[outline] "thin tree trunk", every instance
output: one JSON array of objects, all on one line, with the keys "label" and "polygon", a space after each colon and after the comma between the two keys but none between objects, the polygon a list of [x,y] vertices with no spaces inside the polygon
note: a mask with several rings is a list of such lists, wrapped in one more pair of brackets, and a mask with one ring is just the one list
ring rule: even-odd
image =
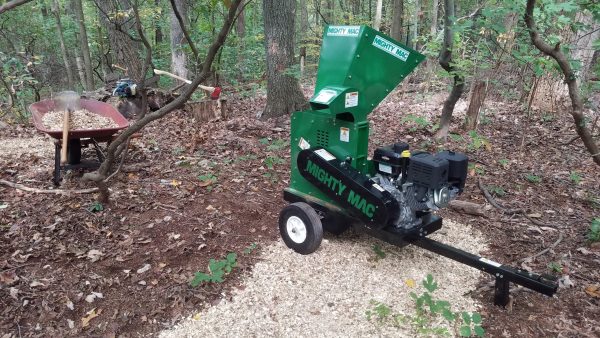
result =
[{"label": "thin tree trunk", "polygon": [[52,11],[55,17],[57,29],[63,61],[65,67],[67,78],[68,85],[69,89],[74,89],[74,79],[72,69],[69,60],[65,41],[63,31],[60,15],[60,6],[57,0],[53,0],[53,6]]},{"label": "thin tree trunk", "polygon": [[585,146],[592,156],[595,163],[600,166],[600,149],[593,139],[590,130],[586,127],[587,123],[583,111],[583,103],[578,86],[577,79],[571,65],[568,57],[561,51],[560,42],[553,47],[545,42],[538,32],[533,15],[535,4],[535,0],[527,0],[526,10],[524,18],[533,45],[543,53],[553,58],[558,64],[563,73],[568,89],[572,107],[571,114],[574,120],[575,128],[579,136],[582,140]]},{"label": "thin tree trunk", "polygon": [[300,41],[301,45],[299,50],[300,60],[300,76],[303,77],[305,71],[306,53],[306,48],[305,44],[307,43],[306,39],[309,29],[308,13],[307,2],[306,0],[300,0],[299,5],[300,8],[299,23]]},{"label": "thin tree trunk", "polygon": [[238,69],[237,76],[240,83],[244,81],[245,61],[245,48],[246,26],[244,8],[240,7],[237,20],[235,24],[236,30],[237,35],[239,43],[239,47],[237,51],[237,57]]},{"label": "thin tree trunk", "polygon": [[86,84],[86,76],[83,63],[82,58],[79,54],[79,51],[75,51],[75,56],[76,66],[82,86],[86,87],[85,82]]},{"label": "thin tree trunk", "polygon": [[454,7],[454,0],[444,0],[445,11],[444,20],[444,39],[442,49],[439,58],[439,62],[442,68],[451,74],[454,73],[453,78],[453,86],[451,91],[443,106],[440,122],[440,128],[436,134],[435,138],[442,141],[445,141],[448,135],[450,123],[452,118],[453,111],[456,103],[459,99],[464,89],[464,79],[460,74],[455,72],[455,68],[452,64],[453,34],[453,20],[455,16]]},{"label": "thin tree trunk", "polygon": [[[162,43],[163,39],[163,33],[160,25],[161,19],[157,19],[154,25],[155,30],[155,34],[154,39],[155,44],[159,44]],[[155,7],[160,7],[161,1],[162,0],[155,0]]]},{"label": "thin tree trunk", "polygon": [[[184,78],[188,78],[187,59],[183,48],[185,36],[182,28],[175,13],[172,10],[171,15],[171,30],[170,34],[171,48],[171,71],[175,74]],[[171,3],[175,5],[183,21],[183,25],[187,25],[187,3],[183,0],[175,0]]]},{"label": "thin tree trunk", "polygon": [[434,0],[432,1],[432,5],[431,22],[430,33],[433,39],[437,35],[438,23],[438,14],[439,0]]},{"label": "thin tree trunk", "polygon": [[262,118],[269,118],[289,114],[304,107],[306,103],[297,79],[291,75],[289,71],[294,62],[294,48],[295,14],[296,4],[295,0],[263,0],[263,8],[267,70],[267,101]]},{"label": "thin tree trunk", "polygon": [[379,30],[381,25],[382,13],[383,0],[377,0],[376,7],[375,17],[373,23],[373,27],[375,30]]},{"label": "thin tree trunk", "polygon": [[415,49],[417,49],[418,30],[418,26],[420,15],[421,8],[420,5],[420,0],[415,0],[415,11],[412,17],[411,26],[411,37],[410,46]]},{"label": "thin tree trunk", "polygon": [[467,111],[464,126],[465,130],[474,130],[477,126],[479,114],[487,93],[487,83],[481,80],[477,80],[474,84],[471,92],[469,105]]},{"label": "thin tree trunk", "polygon": [[393,0],[392,19],[390,36],[398,41],[403,41],[402,32],[403,34],[403,24],[404,4],[404,0]]},{"label": "thin tree trunk", "polygon": [[77,21],[79,29],[79,36],[80,48],[83,58],[83,63],[85,71],[85,79],[84,86],[87,91],[94,91],[94,84],[93,73],[90,54],[88,39],[84,19],[85,21],[82,4],[81,0],[73,0],[72,3],[73,8]]}]

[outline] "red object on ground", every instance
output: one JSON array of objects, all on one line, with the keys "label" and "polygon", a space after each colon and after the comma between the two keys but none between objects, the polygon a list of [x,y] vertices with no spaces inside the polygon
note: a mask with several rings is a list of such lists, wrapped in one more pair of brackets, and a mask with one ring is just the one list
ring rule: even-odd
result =
[{"label": "red object on ground", "polygon": [[216,100],[219,99],[221,91],[221,87],[215,87],[214,91],[211,93],[210,97],[212,100]]},{"label": "red object on ground", "polygon": [[[129,126],[129,121],[116,109],[111,105],[100,101],[80,99],[79,104],[81,108],[93,113],[112,119],[118,127],[98,129],[74,130],[69,130],[68,139],[92,138],[97,139],[108,139],[118,131]],[[38,131],[45,133],[53,138],[58,139],[62,139],[62,130],[49,130],[43,123],[42,119],[45,114],[56,109],[57,105],[56,100],[43,100],[29,105],[29,110],[32,115],[32,120],[35,127]]]}]

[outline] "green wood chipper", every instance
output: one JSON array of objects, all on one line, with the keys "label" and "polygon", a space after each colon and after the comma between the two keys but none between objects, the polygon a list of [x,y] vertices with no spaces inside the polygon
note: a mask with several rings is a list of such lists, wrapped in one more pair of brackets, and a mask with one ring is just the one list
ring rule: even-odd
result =
[{"label": "green wood chipper", "polygon": [[338,234],[350,226],[396,246],[415,245],[489,273],[496,278],[494,302],[499,305],[506,305],[509,299],[509,286],[512,282],[552,297],[557,290],[555,277],[532,273],[495,262],[430,239],[425,237],[442,227],[442,219],[433,213],[461,194],[465,186],[468,159],[465,154],[449,151],[432,154],[422,151],[410,150],[409,145],[400,141],[388,146],[376,148],[372,157],[368,156],[369,123],[367,116],[425,57],[420,53],[367,26],[327,26],[324,33],[320,57],[315,93],[310,100],[310,109],[291,114],[291,177],[289,187],[284,190],[284,199],[291,203],[282,209],[279,220],[280,233],[287,246],[301,254],[312,254],[320,245],[324,230]]}]

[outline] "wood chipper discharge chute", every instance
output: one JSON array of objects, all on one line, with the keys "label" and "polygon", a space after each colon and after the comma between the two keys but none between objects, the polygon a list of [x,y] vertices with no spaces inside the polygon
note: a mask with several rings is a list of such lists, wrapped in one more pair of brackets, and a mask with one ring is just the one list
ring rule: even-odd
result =
[{"label": "wood chipper discharge chute", "polygon": [[449,151],[434,154],[411,150],[408,144],[400,141],[388,146],[377,148],[370,159],[368,152],[369,123],[366,116],[425,58],[420,53],[367,26],[327,26],[324,33],[315,92],[310,101],[310,109],[293,113],[291,120],[291,185],[283,191],[285,200],[291,203],[281,211],[279,221],[280,233],[286,245],[301,254],[312,254],[321,244],[323,230],[338,234],[352,226],[377,238],[398,246],[413,244],[494,275],[496,279],[495,304],[506,305],[509,299],[509,283],[512,282],[550,296],[557,291],[555,277],[539,275],[500,264],[430,239],[425,236],[442,228],[442,219],[433,213],[461,194],[465,186],[468,159],[465,154]]}]

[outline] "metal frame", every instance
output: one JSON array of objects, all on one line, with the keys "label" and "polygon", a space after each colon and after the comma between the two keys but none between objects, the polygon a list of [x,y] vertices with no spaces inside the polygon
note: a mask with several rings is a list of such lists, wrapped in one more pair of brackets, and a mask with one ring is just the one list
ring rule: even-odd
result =
[{"label": "metal frame", "polygon": [[[544,274],[541,275],[498,263],[488,259],[428,238],[426,236],[442,228],[442,218],[430,213],[422,214],[423,225],[409,230],[393,230],[389,227],[381,229],[370,228],[359,222],[354,222],[354,228],[371,236],[396,246],[401,247],[411,244],[490,274],[495,277],[494,298],[494,305],[505,306],[510,302],[510,282],[519,285],[548,296],[552,296],[556,293],[558,286],[556,277]],[[302,201],[322,212],[339,212],[330,210],[325,206],[312,199],[302,197],[287,189],[284,192],[284,199],[290,203]]]},{"label": "metal frame", "polygon": [[86,139],[81,142],[82,147],[86,147],[91,143],[94,147],[98,161],[82,160],[78,163],[70,163],[65,165],[61,165],[61,150],[62,146],[60,141],[58,140],[54,142],[55,146],[55,157],[54,170],[52,182],[53,182],[55,186],[59,186],[61,178],[61,171],[79,169],[97,169],[104,160],[105,158],[104,153],[103,153],[97,140],[93,138],[89,139]]}]

